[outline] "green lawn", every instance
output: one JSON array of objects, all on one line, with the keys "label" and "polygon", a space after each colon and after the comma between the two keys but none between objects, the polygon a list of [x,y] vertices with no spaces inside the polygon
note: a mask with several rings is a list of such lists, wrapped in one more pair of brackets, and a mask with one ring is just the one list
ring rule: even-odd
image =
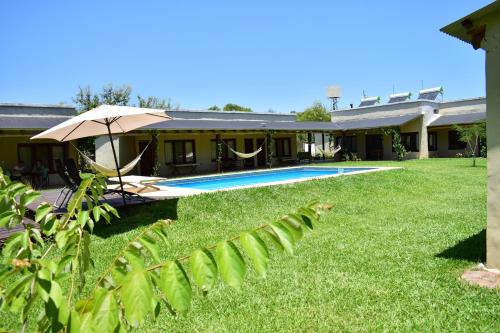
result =
[{"label": "green lawn", "polygon": [[401,166],[405,169],[334,178],[287,185],[207,194],[176,200],[159,202],[149,206],[131,207],[121,211],[123,218],[113,225],[98,229],[93,239],[92,251],[97,267],[88,279],[90,285],[128,239],[140,232],[143,227],[159,218],[171,218],[176,221],[170,230],[171,245],[163,249],[164,258],[175,258],[203,245],[208,245],[285,214],[313,199],[333,204],[333,210],[325,216],[314,232],[306,234],[292,258],[274,251],[267,279],[260,279],[251,271],[240,293],[222,284],[206,298],[199,296],[194,298],[192,310],[185,316],[172,317],[164,310],[158,321],[147,326],[143,331],[204,332],[277,332],[376,331],[467,331],[500,332],[500,292],[467,285],[458,278],[463,271],[484,260],[486,213],[486,160],[479,160],[479,167],[471,168],[469,159],[433,159],[420,161],[392,162],[358,162],[353,165]]}]

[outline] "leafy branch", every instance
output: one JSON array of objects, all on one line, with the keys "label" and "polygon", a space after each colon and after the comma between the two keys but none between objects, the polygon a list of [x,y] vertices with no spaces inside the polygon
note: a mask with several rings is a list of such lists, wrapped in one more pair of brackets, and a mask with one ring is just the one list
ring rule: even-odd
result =
[{"label": "leafy branch", "polygon": [[[205,297],[220,280],[232,287],[240,290],[250,265],[259,277],[265,277],[271,257],[270,242],[280,251],[292,255],[296,244],[319,220],[322,213],[332,207],[314,202],[273,222],[264,224],[174,259],[168,260],[161,258],[160,245],[168,243],[169,220],[160,220],[145,229],[123,247],[98,279],[90,293],[82,298],[86,272],[93,267],[90,250],[90,235],[96,223],[103,220],[109,224],[112,215],[118,217],[116,210],[107,204],[99,201],[105,189],[105,182],[102,177],[94,175],[82,175],[82,182],[69,204],[67,213],[58,218],[48,203],[39,205],[34,218],[40,225],[40,230],[27,225],[25,230],[13,234],[7,241],[2,251],[3,261],[0,265],[0,311],[19,313],[21,331],[26,331],[34,325],[30,323],[34,311],[39,311],[37,326],[38,331],[112,332],[140,327],[147,320],[155,320],[160,313],[162,305],[171,313],[184,313],[190,309],[194,289],[198,289]],[[12,226],[21,221],[26,210],[26,204],[36,199],[39,195],[21,183],[11,183],[0,171],[0,204],[4,205],[0,217],[1,226]],[[42,308],[33,305],[42,303]]]}]

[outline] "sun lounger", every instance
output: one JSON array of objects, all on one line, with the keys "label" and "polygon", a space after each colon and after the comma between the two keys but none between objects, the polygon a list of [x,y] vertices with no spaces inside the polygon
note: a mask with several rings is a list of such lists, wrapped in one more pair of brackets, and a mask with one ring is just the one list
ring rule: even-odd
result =
[{"label": "sun lounger", "polygon": [[[157,183],[166,179],[161,177],[157,177],[139,176],[131,175],[129,176],[125,176],[121,177],[124,187],[127,191],[139,194],[141,193],[159,191],[161,189],[153,184]],[[119,183],[119,177],[111,177],[113,178],[108,178],[108,180],[115,183]],[[118,188],[114,184],[109,187],[113,189]]]}]

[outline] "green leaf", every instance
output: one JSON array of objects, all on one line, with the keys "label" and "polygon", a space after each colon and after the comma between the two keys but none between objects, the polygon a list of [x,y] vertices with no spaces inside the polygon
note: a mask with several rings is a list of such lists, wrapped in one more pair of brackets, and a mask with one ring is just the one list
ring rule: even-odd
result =
[{"label": "green leaf", "polygon": [[210,251],[205,248],[203,248],[194,251],[191,255],[190,260],[191,270],[194,280],[196,284],[202,291],[206,292],[212,289],[215,285],[217,278],[217,266],[215,261]]},{"label": "green leaf", "polygon": [[49,235],[50,235],[54,234],[59,226],[59,221],[54,214],[50,213],[49,213],[41,223],[41,228],[44,234]]},{"label": "green leaf", "polygon": [[155,240],[150,236],[146,234],[139,238],[139,242],[146,248],[156,262],[160,262],[161,261],[159,253],[160,251],[158,246]]},{"label": "green leaf", "polygon": [[267,246],[264,242],[258,235],[255,231],[250,232],[245,232],[240,235],[240,242],[243,248],[252,261],[254,267],[256,271],[261,277],[265,277],[268,266],[269,258],[269,254]]},{"label": "green leaf", "polygon": [[52,206],[48,203],[45,202],[38,206],[35,216],[35,221],[38,222],[40,222],[46,215],[52,211]]},{"label": "green leaf", "polygon": [[269,230],[265,229],[264,231],[269,237],[279,251],[282,252],[284,251],[284,248],[279,239],[277,235],[271,230]]},{"label": "green leaf", "polygon": [[94,206],[92,210],[93,216],[95,221],[98,222],[100,218],[100,213],[101,211],[99,206],[95,206],[95,208]]},{"label": "green leaf", "polygon": [[40,193],[32,190],[28,190],[28,191],[22,194],[20,198],[20,204],[24,206],[25,206],[31,203],[35,200],[40,197]]},{"label": "green leaf", "polygon": [[166,262],[164,267],[161,269],[160,280],[160,287],[173,309],[180,312],[186,312],[190,307],[192,294],[191,285],[183,268],[178,261],[173,262]]},{"label": "green leaf", "polygon": [[293,255],[293,248],[294,240],[293,236],[286,226],[284,225],[280,222],[274,222],[270,224],[270,226],[272,230],[278,238],[285,251],[291,255]]},{"label": "green leaf", "polygon": [[79,333],[80,331],[81,324],[81,320],[80,316],[78,312],[74,310],[72,310],[70,314],[70,316],[68,324],[68,333]]},{"label": "green leaf", "polygon": [[245,275],[246,267],[243,258],[241,254],[234,244],[230,241],[224,241],[217,244],[216,251],[216,259],[219,270],[222,277],[226,283],[230,286],[234,288],[239,289]]},{"label": "green leaf", "polygon": [[299,241],[303,236],[303,232],[300,221],[301,221],[300,216],[286,215],[288,216],[283,217],[282,220],[282,224],[285,225],[292,234],[295,242]]},{"label": "green leaf", "polygon": [[92,317],[93,325],[96,330],[100,332],[114,332],[119,324],[119,316],[118,305],[114,296],[113,293],[103,288],[99,288],[95,291],[94,298],[94,307],[92,313]]},{"label": "green leaf", "polygon": [[68,240],[68,233],[65,231],[59,231],[55,236],[56,243],[59,249],[62,249],[66,244]]},{"label": "green leaf", "polygon": [[151,306],[152,304],[151,300],[153,296],[152,284],[150,279],[143,270],[133,270],[126,277],[120,290],[120,296],[122,304],[124,308],[126,318],[133,327],[137,327],[142,324],[148,314],[152,312]]},{"label": "green leaf", "polygon": [[0,215],[0,227],[4,227],[7,226],[13,216],[14,216],[17,214],[13,211],[9,210],[7,211],[6,211],[1,214]]},{"label": "green leaf", "polygon": [[89,211],[85,210],[80,210],[78,213],[77,218],[77,222],[80,226],[84,227],[86,223],[89,218]]}]

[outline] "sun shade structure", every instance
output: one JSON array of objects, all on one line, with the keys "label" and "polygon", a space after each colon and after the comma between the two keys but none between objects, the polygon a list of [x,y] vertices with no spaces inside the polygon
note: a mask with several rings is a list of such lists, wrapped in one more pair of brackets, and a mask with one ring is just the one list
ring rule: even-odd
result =
[{"label": "sun shade structure", "polygon": [[[116,169],[120,182],[120,186],[123,193],[123,185],[121,178],[120,169],[116,154],[115,148],[113,143],[112,134],[116,134],[125,133],[138,128],[164,121],[172,119],[170,116],[166,115],[165,110],[111,105],[102,105],[65,121],[31,138],[32,139],[53,139],[59,141],[68,141],[88,137],[103,135],[108,135],[111,143]],[[123,195],[123,201],[126,205],[125,198]]]},{"label": "sun shade structure", "polygon": [[368,129],[388,127],[401,126],[423,115],[419,113],[412,113],[414,114],[409,114],[393,116],[373,118],[355,119],[338,121],[333,123],[339,128],[344,131],[362,129]]},{"label": "sun shade structure", "polygon": [[466,113],[450,114],[442,115],[435,120],[428,125],[430,126],[447,126],[457,124],[463,125],[466,124],[471,124],[486,120],[486,112],[475,112],[471,113]]}]

